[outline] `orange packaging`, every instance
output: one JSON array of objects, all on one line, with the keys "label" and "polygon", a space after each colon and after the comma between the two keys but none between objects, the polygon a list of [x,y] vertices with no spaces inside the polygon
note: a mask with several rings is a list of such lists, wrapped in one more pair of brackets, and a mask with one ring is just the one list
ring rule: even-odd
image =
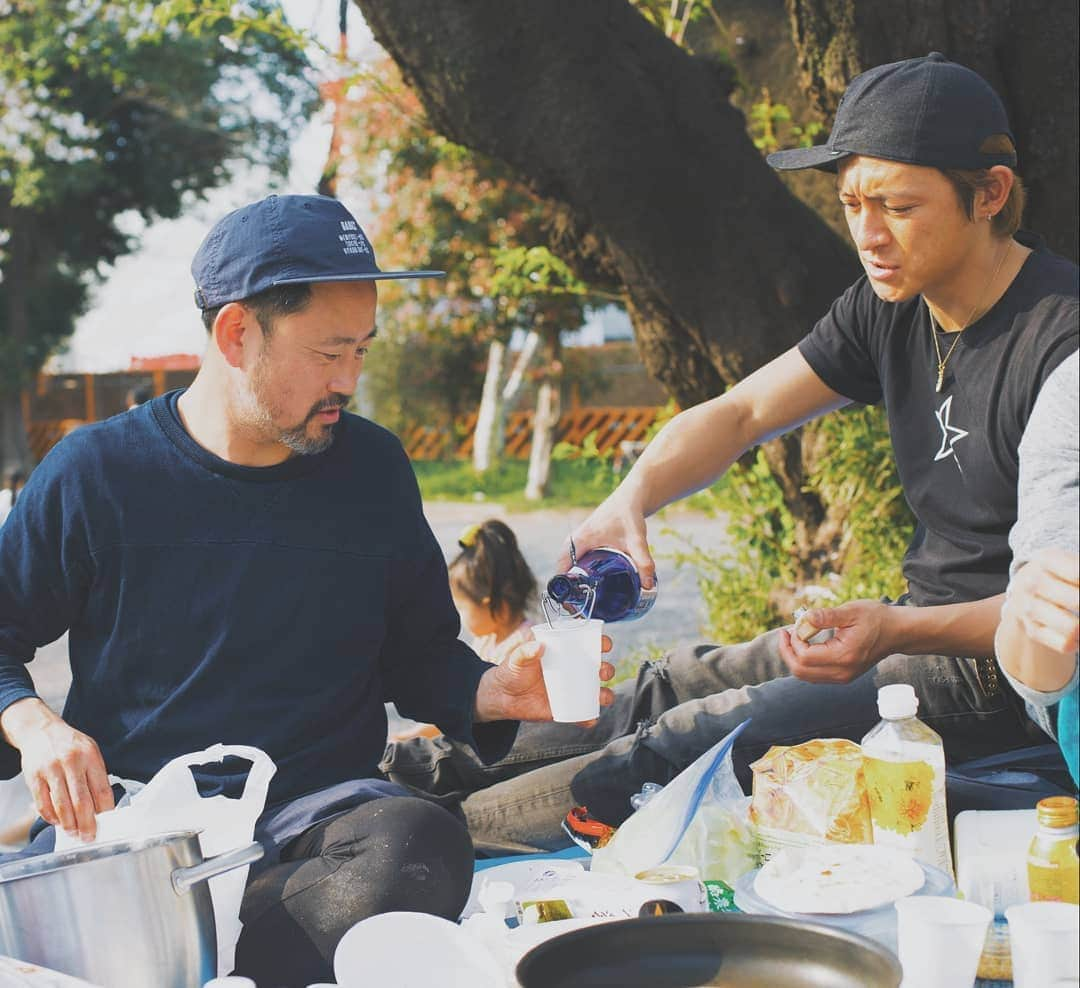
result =
[{"label": "orange packaging", "polygon": [[750,817],[758,829],[763,855],[766,859],[783,847],[811,845],[829,842],[868,844],[874,843],[870,803],[863,768],[863,757],[859,744],[845,739],[815,739],[796,746],[774,746],[752,765],[753,785]]}]

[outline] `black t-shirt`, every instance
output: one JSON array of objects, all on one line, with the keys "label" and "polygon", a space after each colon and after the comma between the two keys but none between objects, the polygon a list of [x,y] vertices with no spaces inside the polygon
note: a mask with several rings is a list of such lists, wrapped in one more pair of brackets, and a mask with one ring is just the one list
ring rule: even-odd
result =
[{"label": "black t-shirt", "polygon": [[[1078,346],[1078,267],[1048,250],[1032,235],[1018,234],[1016,240],[1035,249],[997,304],[963,332],[948,362],[941,392],[936,392],[937,362],[928,311],[921,296],[895,304],[878,299],[865,276],[849,288],[798,347],[814,371],[831,389],[859,403],[884,402],[901,483],[919,524],[902,566],[914,602],[923,606],[985,599],[1006,589],[1010,556],[1008,533],[1017,516],[1018,444],[1044,379]],[[939,335],[942,356],[957,337]]]}]

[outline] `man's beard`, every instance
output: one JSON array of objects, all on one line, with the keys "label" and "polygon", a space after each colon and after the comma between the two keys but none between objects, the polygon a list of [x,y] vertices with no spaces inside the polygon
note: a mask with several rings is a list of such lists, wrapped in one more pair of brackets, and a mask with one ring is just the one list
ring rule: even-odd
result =
[{"label": "man's beard", "polygon": [[250,379],[237,396],[236,411],[242,423],[249,428],[284,445],[298,455],[312,455],[320,453],[329,448],[333,441],[333,427],[319,424],[319,432],[313,436],[308,433],[308,426],[319,412],[344,408],[349,400],[346,396],[336,395],[317,403],[300,423],[284,429],[276,424],[272,402],[266,397],[267,362],[265,354],[260,354]]}]

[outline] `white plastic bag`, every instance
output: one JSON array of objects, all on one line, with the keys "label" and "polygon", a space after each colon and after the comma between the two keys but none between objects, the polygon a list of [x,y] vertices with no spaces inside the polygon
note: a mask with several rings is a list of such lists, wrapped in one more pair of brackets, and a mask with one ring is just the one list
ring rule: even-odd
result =
[{"label": "white plastic bag", "polygon": [[[198,830],[203,857],[210,857],[250,844],[256,821],[264,810],[269,785],[277,767],[264,751],[250,746],[217,744],[205,750],[181,756],[164,765],[147,784],[118,779],[128,794],[115,809],[97,815],[97,834],[93,843],[135,839],[178,830]],[[217,933],[218,975],[227,975],[233,970],[236,945],[242,928],[238,915],[248,874],[247,865],[209,879]],[[200,797],[191,767],[221,761],[230,755],[252,761],[242,797],[235,799],[221,795]],[[56,832],[56,851],[86,845],[58,828]]]},{"label": "white plastic bag", "polygon": [[757,866],[757,840],[747,817],[748,800],[738,783],[731,762],[731,748],[748,721],[739,726],[685,769],[622,824],[608,843],[593,852],[591,870],[595,872],[613,872],[631,876],[663,864],[687,865],[697,868],[703,881],[723,881],[730,886],[741,875]]}]

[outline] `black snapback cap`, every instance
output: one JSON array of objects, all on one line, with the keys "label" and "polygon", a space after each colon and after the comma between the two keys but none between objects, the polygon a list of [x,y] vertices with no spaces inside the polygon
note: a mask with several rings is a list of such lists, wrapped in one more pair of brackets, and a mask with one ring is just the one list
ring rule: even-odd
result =
[{"label": "black snapback cap", "polygon": [[814,168],[833,171],[847,156],[862,155],[935,168],[975,170],[999,165],[1016,166],[1016,153],[990,153],[979,150],[987,138],[1003,133],[1013,140],[1005,108],[997,93],[980,75],[934,51],[926,56],[877,66],[853,78],[842,96],[828,141],[823,145],[775,152],[767,156],[767,163],[779,170]]},{"label": "black snapback cap", "polygon": [[193,258],[191,269],[195,282],[195,301],[200,309],[212,309],[231,301],[240,301],[274,286],[311,282],[388,280],[444,277],[445,272],[433,270],[382,271],[378,268],[370,242],[351,213],[336,198],[314,195],[273,195],[228,213],[208,233]]}]

